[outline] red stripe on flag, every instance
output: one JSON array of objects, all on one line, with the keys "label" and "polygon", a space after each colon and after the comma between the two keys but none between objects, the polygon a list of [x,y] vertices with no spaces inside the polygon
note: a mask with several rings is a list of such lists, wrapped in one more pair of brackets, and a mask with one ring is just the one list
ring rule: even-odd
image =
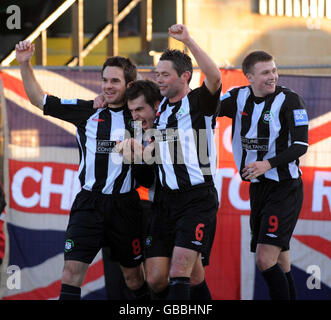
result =
[{"label": "red stripe on flag", "polygon": [[0,72],[0,76],[3,82],[4,87],[14,92],[25,99],[29,100],[24,89],[23,82],[20,80],[10,75],[5,72]]},{"label": "red stripe on flag", "polygon": [[317,143],[322,140],[329,138],[330,136],[331,121],[328,122],[318,127],[309,130],[309,144],[312,145]]},{"label": "red stripe on flag", "polygon": [[241,296],[240,287],[241,289],[241,228],[240,215],[232,215],[222,213],[222,206],[219,210],[218,215],[217,229],[210,259],[210,265],[206,269],[206,279],[212,295],[213,300],[240,300]]},{"label": "red stripe on flag", "polygon": [[101,259],[95,263],[94,264],[89,266],[85,279],[83,283],[83,286],[88,283],[96,280],[101,277],[104,273],[103,259]]},{"label": "red stripe on flag", "polygon": [[328,240],[324,238],[318,236],[306,235],[293,235],[294,238],[315,250],[331,258],[331,241]]},{"label": "red stripe on flag", "polygon": [[[57,280],[46,287],[33,289],[34,290],[9,296],[2,298],[5,300],[44,300],[58,298],[60,293],[61,285],[61,280]],[[89,267],[83,285],[96,280],[101,277],[104,273],[103,265],[103,261],[102,259],[97,262]]]},{"label": "red stripe on flag", "polygon": [[61,282],[62,281],[58,280],[49,285],[49,286],[41,288],[37,288],[31,291],[5,297],[2,298],[5,300],[45,300],[53,298],[57,298],[60,294]]}]

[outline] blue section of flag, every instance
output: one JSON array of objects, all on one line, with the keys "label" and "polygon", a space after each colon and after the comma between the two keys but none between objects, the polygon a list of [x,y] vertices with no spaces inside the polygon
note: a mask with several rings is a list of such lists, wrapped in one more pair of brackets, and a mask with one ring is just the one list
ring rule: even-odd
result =
[{"label": "blue section of flag", "polygon": [[[9,100],[6,101],[7,106],[8,120],[8,124],[9,132],[22,130],[37,130],[39,134],[38,133],[39,142],[39,146],[52,146],[72,148],[74,147],[77,148],[76,137],[60,127],[48,121],[46,116],[42,118],[31,113],[27,111],[13,102]],[[9,140],[13,139],[11,135],[9,135]],[[10,140],[9,143],[13,143]]]},{"label": "blue section of flag", "polygon": [[10,265],[16,265],[21,268],[32,267],[42,263],[48,259],[60,253],[64,252],[65,232],[61,231],[45,230],[32,230],[16,226],[7,222],[7,226],[10,237],[9,241],[10,245]]},{"label": "blue section of flag", "polygon": [[281,75],[279,79],[279,85],[282,85],[292,89],[295,92],[302,96],[305,102],[307,107],[308,115],[309,120],[320,116],[330,111],[331,91],[331,77],[325,77],[321,76],[317,77],[306,76],[290,75]]},{"label": "blue section of flag", "polygon": [[[75,71],[73,72],[72,70],[68,71],[69,70],[51,70],[51,72],[55,73],[67,78],[72,81],[81,86],[85,87],[85,88],[95,92],[97,97],[97,95],[101,92],[101,68],[100,66],[100,70],[93,70]],[[76,98],[80,98],[79,96]]]},{"label": "blue section of flag", "polygon": [[[321,289],[309,289],[307,285],[307,279],[312,275],[305,272],[299,268],[294,265],[291,265],[291,270],[293,278],[295,282],[296,290],[297,300],[331,300],[331,288],[322,282],[321,283]],[[255,270],[254,293],[253,300],[269,300],[269,292],[268,288],[260,271],[259,271],[256,266]]]},{"label": "blue section of flag", "polygon": [[94,291],[88,294],[83,297],[82,296],[82,300],[108,300],[107,296],[106,289],[105,287],[102,288]]}]

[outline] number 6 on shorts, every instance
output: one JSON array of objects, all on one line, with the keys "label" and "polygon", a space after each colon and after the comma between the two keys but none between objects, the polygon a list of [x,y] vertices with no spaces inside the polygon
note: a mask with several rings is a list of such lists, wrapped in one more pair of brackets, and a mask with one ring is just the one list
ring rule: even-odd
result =
[{"label": "number 6 on shorts", "polygon": [[195,232],[195,236],[197,241],[201,241],[203,237],[203,232],[202,227],[203,229],[205,225],[202,223],[201,223],[197,225]]}]

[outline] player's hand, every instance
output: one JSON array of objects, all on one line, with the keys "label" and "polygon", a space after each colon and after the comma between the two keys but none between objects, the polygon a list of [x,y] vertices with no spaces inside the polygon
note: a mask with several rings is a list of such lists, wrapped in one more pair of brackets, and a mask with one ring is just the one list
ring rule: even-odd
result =
[{"label": "player's hand", "polygon": [[[154,147],[154,142],[150,142],[148,146],[144,147],[140,142],[133,138],[131,138],[131,156],[132,162],[136,164],[140,164],[144,162],[148,164],[149,164],[153,163],[154,157],[153,158],[153,153],[155,146]],[[129,150],[127,153],[127,158],[129,155]],[[124,149],[125,151],[126,146],[125,144]]]},{"label": "player's hand", "polygon": [[171,37],[179,41],[183,42],[187,41],[190,37],[188,30],[186,26],[182,24],[174,24],[176,25],[172,25],[168,30]]},{"label": "player's hand", "polygon": [[17,43],[15,48],[16,54],[16,60],[17,60],[19,64],[25,63],[30,61],[34,53],[35,48],[34,44],[31,44],[30,41],[26,40],[22,41],[21,40],[18,44]]},{"label": "player's hand", "polygon": [[94,99],[93,106],[94,109],[103,108],[107,106],[107,104],[105,100],[103,95],[101,94],[99,95]]},{"label": "player's hand", "polygon": [[122,154],[123,156],[123,160],[125,164],[132,163],[133,161],[133,152],[131,146],[131,139],[126,139],[122,141],[116,141],[116,150],[117,152]]},{"label": "player's hand", "polygon": [[257,161],[247,164],[243,170],[242,171],[242,175],[244,179],[250,180],[254,179],[261,175],[262,175],[270,169],[271,169],[271,166],[268,160],[263,160],[265,161]]}]

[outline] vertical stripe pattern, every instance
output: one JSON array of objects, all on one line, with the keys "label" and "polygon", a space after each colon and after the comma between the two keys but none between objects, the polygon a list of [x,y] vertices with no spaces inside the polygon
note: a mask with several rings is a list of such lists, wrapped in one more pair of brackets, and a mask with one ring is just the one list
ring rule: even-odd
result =
[{"label": "vertical stripe pattern", "polygon": [[53,96],[48,96],[44,108],[44,113],[75,124],[77,128],[76,138],[78,143],[80,156],[79,177],[82,188],[91,191],[101,192],[105,194],[116,194],[129,192],[133,190],[135,186],[135,182],[131,175],[131,168],[130,164],[123,163],[123,156],[115,150],[116,141],[121,141],[131,136],[130,127],[131,114],[126,107],[114,109],[109,108],[97,109],[93,109],[93,101],[86,101],[77,99],[65,101]]},{"label": "vertical stripe pattern", "polygon": [[166,98],[162,101],[159,107],[155,124],[159,137],[156,141],[157,143],[156,150],[157,154],[160,181],[163,187],[173,190],[180,190],[188,188],[192,186],[209,182],[213,182],[213,178],[212,174],[215,173],[211,168],[211,162],[214,169],[216,165],[216,150],[214,137],[212,127],[212,116],[208,117],[204,116],[203,112],[199,110],[197,95],[193,90],[181,100],[175,103],[170,103]]},{"label": "vertical stripe pattern", "polygon": [[[294,138],[291,136],[290,131],[296,133],[295,141],[302,140],[302,143],[307,143],[305,136],[300,137],[300,132],[303,132],[301,127],[297,125],[293,119],[293,110],[305,108],[298,95],[289,89],[284,87],[277,86],[275,93],[270,94],[263,98],[258,98],[253,95],[251,87],[247,86],[233,89],[221,99],[221,106],[218,112],[219,116],[228,116],[233,119],[232,130],[232,142],[234,158],[237,167],[241,171],[246,165],[255,161],[261,161],[273,158],[286,150],[293,142]],[[268,179],[279,181],[287,179],[295,179],[299,177],[301,173],[298,159],[288,164],[279,166],[269,170],[263,175],[250,182],[256,182]]]}]

